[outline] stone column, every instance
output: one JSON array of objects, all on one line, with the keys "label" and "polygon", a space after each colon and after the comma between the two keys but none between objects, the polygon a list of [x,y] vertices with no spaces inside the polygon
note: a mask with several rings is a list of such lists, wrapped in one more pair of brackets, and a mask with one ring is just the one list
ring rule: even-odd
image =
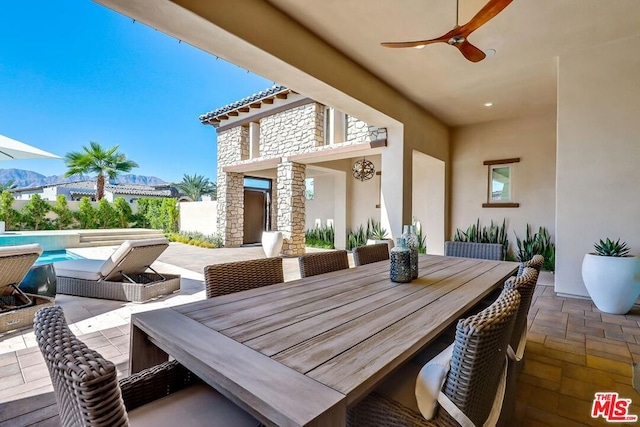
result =
[{"label": "stone column", "polygon": [[277,229],[283,233],[284,241],[282,253],[291,256],[297,256],[305,253],[305,200],[304,196],[305,186],[305,175],[306,165],[290,162],[283,162],[278,165],[277,170]]},{"label": "stone column", "polygon": [[223,238],[225,247],[237,247],[243,244],[244,220],[244,175],[241,173],[219,173],[218,178],[217,219],[217,224],[218,234]]}]

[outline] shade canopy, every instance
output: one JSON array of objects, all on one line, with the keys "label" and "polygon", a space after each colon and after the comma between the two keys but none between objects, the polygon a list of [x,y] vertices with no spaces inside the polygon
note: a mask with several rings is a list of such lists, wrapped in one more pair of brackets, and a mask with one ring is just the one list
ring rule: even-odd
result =
[{"label": "shade canopy", "polygon": [[29,159],[47,158],[56,159],[61,159],[61,157],[13,139],[2,135],[0,135],[0,161],[8,160]]}]

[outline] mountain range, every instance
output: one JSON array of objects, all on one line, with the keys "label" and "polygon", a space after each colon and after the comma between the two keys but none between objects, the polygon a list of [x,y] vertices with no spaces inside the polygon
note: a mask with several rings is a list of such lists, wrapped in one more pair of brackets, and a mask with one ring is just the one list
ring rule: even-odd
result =
[{"label": "mountain range", "polygon": [[[77,175],[67,178],[62,175],[58,175],[46,176],[33,171],[18,169],[0,169],[0,183],[6,183],[13,180],[15,188],[32,187],[51,185],[61,183],[88,180],[95,180],[96,176],[82,175]],[[116,178],[115,183],[122,184],[131,184],[155,186],[167,184],[166,182],[156,177],[131,174],[123,174]]]}]

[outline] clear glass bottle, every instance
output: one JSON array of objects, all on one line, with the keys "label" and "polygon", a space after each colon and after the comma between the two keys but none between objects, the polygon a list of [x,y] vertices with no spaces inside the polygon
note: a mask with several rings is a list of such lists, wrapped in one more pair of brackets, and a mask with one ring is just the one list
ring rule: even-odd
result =
[{"label": "clear glass bottle", "polygon": [[396,241],[396,246],[390,250],[390,277],[393,282],[406,283],[411,281],[411,251],[406,246],[404,237],[398,237]]},{"label": "clear glass bottle", "polygon": [[418,255],[419,239],[416,233],[415,225],[404,225],[403,230],[402,236],[405,240],[407,248],[411,251],[411,273],[412,279],[417,279],[418,275]]}]

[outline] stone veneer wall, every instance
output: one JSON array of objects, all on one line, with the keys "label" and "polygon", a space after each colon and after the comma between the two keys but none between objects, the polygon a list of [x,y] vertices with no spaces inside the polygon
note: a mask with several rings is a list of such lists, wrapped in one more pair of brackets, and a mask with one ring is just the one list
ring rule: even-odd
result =
[{"label": "stone veneer wall", "polygon": [[243,242],[244,218],[244,190],[243,173],[226,173],[221,170],[225,166],[235,164],[248,157],[248,128],[238,126],[218,134],[218,164],[217,185],[218,189],[217,206],[217,227],[218,233],[223,239],[224,245],[229,247],[240,246]]},{"label": "stone veneer wall", "polygon": [[277,229],[283,233],[284,240],[282,253],[291,256],[297,256],[305,253],[305,200],[304,195],[305,187],[304,182],[306,169],[306,165],[290,162],[278,164],[277,171]]},{"label": "stone veneer wall", "polygon": [[[324,105],[313,102],[261,118],[260,123],[260,156],[249,160],[249,127],[240,125],[218,133],[218,171],[217,180],[218,186],[217,231],[222,236],[226,246],[237,246],[243,243],[244,200],[243,173],[222,173],[223,166],[242,164],[283,156],[329,150],[335,147],[379,140],[387,137],[386,129],[372,126],[354,117],[347,117],[347,141],[324,147]],[[273,184],[271,219],[272,229],[283,231],[285,235],[285,242],[283,252],[289,255],[298,255],[304,252],[305,211],[304,192],[305,165],[286,163],[278,166],[277,183]]]},{"label": "stone veneer wall", "polygon": [[301,153],[322,143],[322,109],[319,104],[311,103],[265,117],[260,120],[260,158],[270,158],[295,153]]},{"label": "stone veneer wall", "polygon": [[385,128],[379,128],[368,124],[354,117],[348,116],[347,119],[347,142],[368,142],[385,139],[387,138],[387,133]]}]

